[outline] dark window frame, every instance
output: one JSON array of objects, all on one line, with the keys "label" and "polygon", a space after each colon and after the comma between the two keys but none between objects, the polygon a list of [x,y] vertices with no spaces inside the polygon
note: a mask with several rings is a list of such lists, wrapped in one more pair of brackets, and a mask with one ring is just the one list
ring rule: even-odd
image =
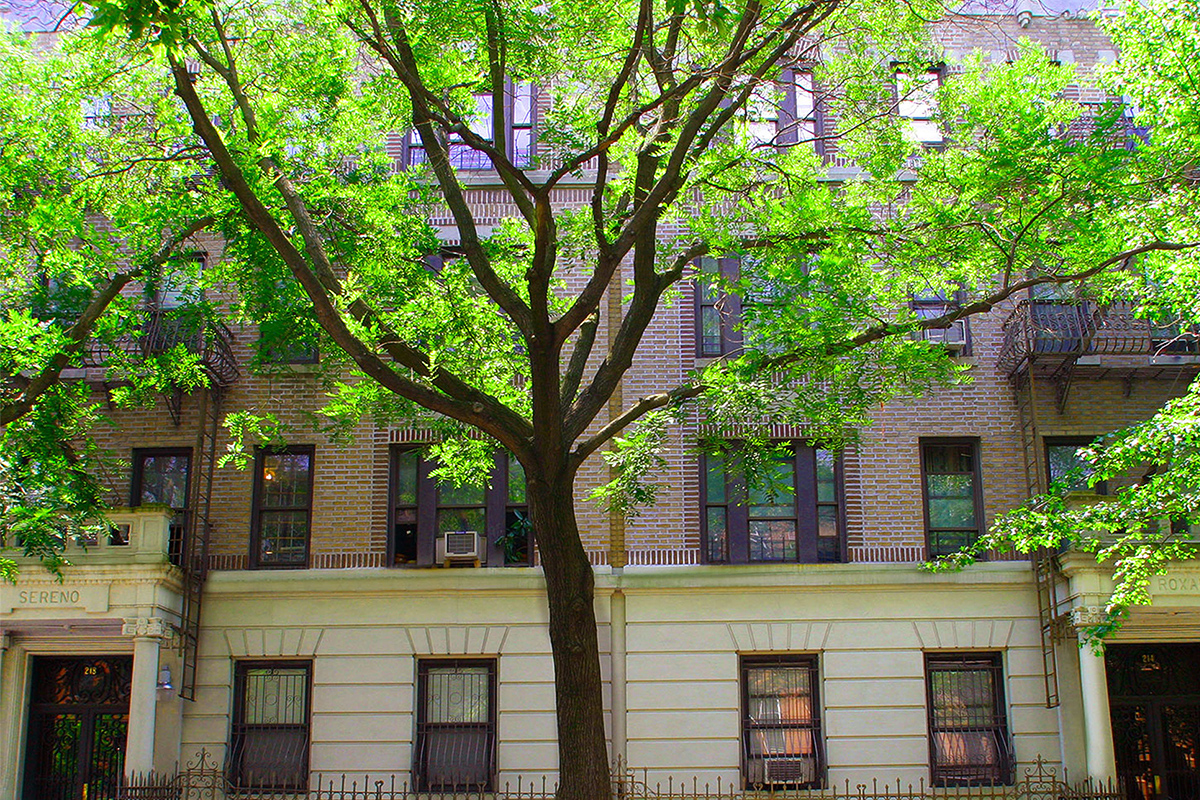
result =
[{"label": "dark window frame", "polygon": [[[420,444],[394,444],[389,447],[388,495],[387,564],[394,567],[428,567],[436,564],[437,511],[441,508],[463,507],[463,504],[440,504],[437,490],[438,482],[432,475],[435,465],[421,454]],[[486,567],[510,567],[533,566],[533,538],[531,533],[525,549],[527,557],[522,561],[509,562],[502,541],[507,532],[509,512],[523,510],[528,514],[528,503],[509,503],[509,459],[514,457],[502,450],[495,452],[489,488],[484,489],[485,529],[487,549]],[[397,531],[401,509],[416,509],[416,559],[409,561],[398,561]],[[398,477],[400,458],[407,453],[417,453],[416,504],[399,503]],[[469,508],[481,504],[467,504]]]},{"label": "dark window frame", "polygon": [[[933,317],[941,316],[951,310],[960,308],[964,299],[964,292],[956,291],[948,296],[944,295],[913,295],[910,299],[910,310],[919,318],[926,319],[919,312],[923,309],[934,310]],[[965,317],[957,321],[963,324],[963,344],[956,349],[956,355],[962,357],[971,356],[973,347],[971,328],[969,317]],[[929,334],[933,331],[944,331],[948,328],[920,329],[916,334],[919,338],[928,341],[934,341]],[[954,352],[950,346],[945,345],[944,341],[940,343],[949,351]]]},{"label": "dark window frame", "polygon": [[[1013,785],[1015,759],[1013,753],[1006,699],[1003,654],[998,651],[927,651],[924,656],[928,742],[932,785],[944,787],[990,785]],[[991,723],[977,725],[937,725],[934,712],[935,696],[933,674],[940,671],[985,672],[990,676],[993,702]],[[936,734],[982,732],[991,732],[995,744],[997,761],[990,776],[980,777],[954,773],[949,765],[938,765]],[[958,765],[958,769],[979,769],[981,765]]]},{"label": "dark window frame", "polygon": [[[936,531],[932,528],[930,514],[930,500],[927,463],[927,447],[953,447],[970,446],[972,450],[972,483],[976,531],[974,541],[983,535],[985,527],[982,473],[981,442],[978,437],[922,437],[919,441],[920,471],[926,554],[930,559],[947,553],[935,550],[933,543],[933,534],[937,532],[965,531],[965,528],[940,528]],[[933,473],[937,474],[968,474],[966,473]]]},{"label": "dark window frame", "polygon": [[[309,660],[272,660],[255,659],[234,661],[234,699],[230,722],[230,742],[229,781],[234,787],[261,789],[302,789],[307,787],[311,760],[313,676],[313,662]],[[243,766],[238,763],[239,741],[252,726],[243,721],[245,716],[245,695],[247,674],[254,669],[303,669],[305,673],[305,719],[302,726],[305,740],[303,763],[296,768],[296,780],[245,786],[243,779]],[[260,728],[294,728],[298,726],[289,724],[260,724]]]},{"label": "dark window frame", "polygon": [[[147,448],[133,448],[132,457],[130,489],[130,507],[137,507],[142,506],[141,493],[144,476],[144,459],[148,457],[172,457],[187,456],[188,463],[187,499],[190,499],[192,478],[191,471],[191,464],[194,453],[192,447],[151,447]],[[186,510],[186,504],[183,509],[175,510]]]},{"label": "dark window frame", "polygon": [[141,496],[144,478],[144,460],[149,457],[176,457],[187,456],[187,477],[184,507],[172,509],[175,513],[169,525],[168,556],[170,562],[179,566],[182,562],[192,491],[192,475],[193,451],[192,447],[153,447],[151,448],[133,448],[132,455],[130,490],[130,508],[136,508],[143,505]]},{"label": "dark window frame", "polygon": [[[510,78],[506,78],[504,93],[504,118],[507,156],[519,170],[531,168],[536,161],[539,118],[537,105],[540,93],[538,85],[525,82],[515,82]],[[490,159],[483,152],[474,150],[464,143],[456,141],[446,143],[452,166],[457,170],[471,172],[494,171]],[[401,162],[406,169],[426,163],[425,149],[416,130],[410,130],[404,133],[401,152]],[[515,97],[519,86],[528,86],[530,93],[530,115],[528,123],[517,123],[514,118]],[[518,159],[515,151],[516,133],[520,130],[529,130],[529,151],[526,159]],[[469,159],[478,159],[479,163],[455,165],[455,148],[462,148]],[[472,92],[472,98],[492,97],[492,92],[488,91]],[[419,160],[413,161],[416,153],[421,153]]]},{"label": "dark window frame", "polygon": [[[418,791],[439,791],[447,788],[491,791],[494,785],[496,773],[498,744],[498,658],[421,657],[416,659],[416,706],[414,716],[413,762],[412,766],[415,785]],[[430,784],[426,768],[424,749],[429,732],[436,726],[462,727],[465,723],[432,723],[427,720],[428,678],[430,669],[486,667],[488,671],[488,721],[484,723],[468,723],[473,727],[483,726],[488,734],[487,784],[483,786],[456,787],[443,784]]]},{"label": "dark window frame", "polygon": [[[815,448],[803,439],[786,441],[793,448],[794,482],[792,501],[797,537],[797,555],[795,561],[752,560],[750,556],[749,507],[745,480],[735,469],[726,468],[725,503],[708,503],[708,455],[701,454],[699,461],[699,498],[701,541],[701,563],[712,564],[784,563],[845,563],[847,559],[845,486],[843,457],[837,454],[833,459],[835,498],[833,502],[820,500],[817,485],[816,452],[825,448]],[[837,547],[833,559],[820,557],[820,506],[836,505]],[[725,559],[714,559],[709,552],[708,508],[725,507]]]},{"label": "dark window frame", "polygon": [[[805,123],[812,123],[811,145],[818,156],[825,155],[826,106],[815,75],[816,64],[807,62],[783,69],[775,81],[762,81],[756,89],[769,88],[781,89],[780,96],[772,97],[770,102],[778,109],[772,120],[751,120],[753,106],[758,98],[752,95],[743,110],[747,126],[760,122],[774,122],[775,132],[771,142],[759,142],[760,147],[772,145],[778,150],[801,144],[800,132]],[[812,97],[812,109],[809,115],[799,116],[799,95],[802,90],[799,76],[807,76],[808,89]]]},{"label": "dark window frame", "polygon": [[[921,122],[934,123],[937,118],[936,91],[944,85],[947,73],[946,65],[942,63],[915,65],[899,62],[892,62],[891,93],[896,116],[906,122]],[[899,78],[901,74],[914,78],[917,73],[910,70],[911,66],[918,66],[922,75],[936,74],[936,81],[930,92],[932,103],[931,116],[918,116],[902,113],[900,103],[910,100],[908,96],[902,97],[900,93]],[[943,126],[938,124],[939,140],[914,139],[913,143],[926,149],[941,150],[947,146],[947,132]]]},{"label": "dark window frame", "polygon": [[[1048,485],[1055,479],[1051,471],[1050,448],[1055,447],[1073,447],[1077,449],[1081,447],[1089,446],[1094,443],[1097,437],[1061,436],[1043,436],[1043,443],[1045,462],[1045,477]],[[1070,490],[1074,492],[1088,492],[1103,495],[1107,495],[1107,481],[1100,481],[1091,487],[1087,487],[1085,478],[1085,487]]]},{"label": "dark window frame", "polygon": [[[751,789],[757,786],[786,786],[792,788],[825,788],[827,765],[823,735],[819,658],[817,654],[788,653],[763,655],[755,654],[739,656],[740,735],[739,747],[740,755],[740,772],[744,788]],[[750,714],[750,689],[748,675],[750,670],[764,667],[800,667],[809,671],[808,684],[811,694],[810,719],[808,723],[787,724],[783,722],[768,724],[752,721]],[[805,730],[811,738],[814,757],[816,761],[814,781],[786,781],[766,783],[752,782],[750,776],[750,739],[757,730]]]},{"label": "dark window frame", "polygon": [[[250,569],[306,569],[311,562],[312,522],[314,498],[315,452],[315,445],[292,445],[280,448],[256,448],[255,454],[251,514],[250,559]],[[308,506],[282,507],[262,507],[263,456],[281,454],[296,455],[309,455],[308,482]],[[304,563],[287,563],[263,562],[259,556],[263,512],[304,510],[307,516],[306,525],[305,558]]]},{"label": "dark window frame", "polygon": [[[714,285],[706,286],[702,258],[712,258],[717,269],[714,274],[727,281],[736,281],[740,274],[740,259],[728,256],[720,257],[705,256],[695,262],[696,277],[693,281],[693,316],[695,332],[695,353],[697,358],[717,358],[741,351],[743,347],[742,320],[742,298],[735,293],[729,293]],[[704,337],[704,320],[707,308],[718,317],[719,341],[714,348],[706,347]]]},{"label": "dark window frame", "polygon": [[[176,309],[186,307],[188,303],[167,302],[168,292],[177,292],[195,289],[199,294],[199,299],[204,299],[204,292],[201,282],[205,273],[209,268],[209,254],[203,251],[193,251],[167,261],[150,283],[151,292],[147,299],[151,310],[160,313],[166,313]],[[194,281],[189,274],[185,285],[168,289],[164,286],[164,282],[170,282],[173,277],[179,273],[179,265],[185,263],[197,263],[197,274]]]}]

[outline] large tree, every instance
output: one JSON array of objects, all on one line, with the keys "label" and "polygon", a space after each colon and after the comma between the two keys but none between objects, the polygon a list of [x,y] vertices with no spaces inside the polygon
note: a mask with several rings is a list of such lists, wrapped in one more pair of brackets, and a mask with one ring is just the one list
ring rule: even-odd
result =
[{"label": "large tree", "polygon": [[[1196,557],[1200,525],[1200,381],[1148,418],[1102,437],[1081,453],[1080,466],[1023,507],[1001,517],[972,553],[989,548],[1014,548],[1026,552],[1041,548],[1073,547],[1093,553],[1114,572],[1114,588],[1107,606],[1107,621],[1088,630],[1094,644],[1118,630],[1132,606],[1150,604],[1149,579],[1166,571],[1173,562]],[[1200,3],[1149,0],[1124,3],[1098,20],[1120,50],[1122,58],[1107,69],[1101,79],[1114,93],[1126,96],[1134,122],[1147,133],[1140,149],[1140,179],[1159,185],[1154,202],[1160,209],[1155,223],[1162,236],[1180,242],[1200,242],[1200,193],[1196,192],[1200,144]],[[1200,258],[1190,249],[1171,258],[1144,258],[1109,287],[1121,298],[1137,300],[1143,315],[1193,341],[1200,326]],[[1082,483],[1117,487],[1103,503],[1078,502],[1071,490]],[[973,554],[962,554],[949,561],[958,565],[970,560]]]},{"label": "large tree", "polygon": [[[970,57],[937,92],[937,115],[947,148],[925,148],[913,139],[893,93],[895,64],[909,65],[899,100],[925,103],[924,66],[941,61],[929,21],[945,13],[937,3],[846,0],[782,3],[630,0],[602,7],[554,0],[254,2],[184,3],[107,0],[93,4],[95,28],[127,37],[81,35],[59,69],[79,71],[96,61],[113,64],[102,89],[116,108],[152,108],[136,131],[154,131],[155,155],[124,145],[128,131],[110,127],[109,172],[141,158],[176,164],[186,152],[188,170],[156,188],[185,206],[146,201],[147,230],[178,229],[181,219],[217,219],[227,245],[215,278],[237,286],[235,313],[272,331],[300,330],[321,336],[325,367],[344,375],[326,413],[351,428],[363,417],[438,428],[445,476],[477,480],[496,446],[510,450],[525,468],[534,534],[545,576],[554,665],[563,799],[607,796],[608,775],[592,573],[575,518],[580,468],[604,449],[614,481],[601,492],[619,511],[651,498],[656,456],[684,414],[714,434],[694,445],[719,450],[736,435],[746,473],[770,482],[771,443],[745,420],[768,419],[802,425],[817,439],[840,444],[869,422],[873,406],[962,376],[945,351],[909,334],[991,309],[1034,284],[1116,281],[1136,265],[1191,247],[1168,236],[1162,180],[1147,180],[1144,149],[1124,147],[1127,132],[1119,108],[1086,112],[1060,95],[1073,76],[1030,45],[1012,65]],[[744,298],[740,349],[707,363],[680,384],[629,399],[619,390],[658,311],[693,284]],[[782,120],[764,136],[762,122],[800,86],[790,76],[811,70],[835,126],[821,132],[831,159],[816,158],[806,127]],[[511,94],[513,85],[532,84],[549,97],[537,122],[537,155],[511,148],[503,103],[477,99]],[[463,151],[472,153],[503,188],[510,215],[494,226],[480,226],[471,184],[459,169]],[[382,146],[388,135],[408,130],[424,163],[398,173]],[[452,217],[458,258],[428,265],[441,246],[428,220],[434,213]],[[913,295],[948,297],[945,314],[924,319],[910,309]],[[705,256],[738,256],[740,271],[700,275],[696,263]],[[563,202],[566,185],[585,188],[582,202]],[[255,429],[243,414],[236,429]]]},{"label": "large tree", "polygon": [[[180,386],[194,386],[203,376],[183,352],[150,354],[129,346],[144,334],[145,312],[133,288],[156,289],[163,274],[190,251],[190,237],[212,224],[212,218],[192,207],[179,176],[197,168],[190,160],[200,153],[198,145],[163,152],[158,131],[143,128],[113,139],[106,83],[122,61],[87,57],[87,70],[73,53],[39,51],[34,40],[6,35],[0,42],[0,544],[14,545],[56,571],[62,564],[66,538],[92,530],[106,499],[97,477],[102,464],[87,435],[99,419],[97,399],[83,381],[62,379],[65,370],[102,366],[94,356],[99,350],[109,353],[104,378],[123,387],[114,399],[122,403]],[[14,578],[16,562],[0,555],[0,577]]]}]

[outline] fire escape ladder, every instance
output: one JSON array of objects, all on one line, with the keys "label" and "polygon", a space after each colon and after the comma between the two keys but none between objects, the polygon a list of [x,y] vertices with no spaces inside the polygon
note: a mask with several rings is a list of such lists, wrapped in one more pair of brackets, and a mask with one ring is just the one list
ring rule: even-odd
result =
[{"label": "fire escape ladder", "polygon": [[198,392],[199,418],[195,448],[196,480],[192,482],[188,526],[182,564],[184,588],[179,649],[182,661],[182,674],[180,684],[180,698],[194,700],[198,662],[198,644],[202,595],[207,569],[209,535],[211,531],[210,515],[213,480],[216,464],[217,433],[221,415],[222,388],[215,385]]},{"label": "fire escape ladder", "polygon": [[[1032,554],[1031,562],[1036,585],[1044,680],[1047,708],[1053,708],[1059,705],[1057,669],[1055,613],[1056,609],[1056,589],[1059,578],[1055,553],[1044,548],[1040,548]],[[1025,369],[1013,377],[1021,439],[1027,494],[1031,498],[1042,493],[1045,473],[1038,438],[1037,389],[1033,369]]]}]

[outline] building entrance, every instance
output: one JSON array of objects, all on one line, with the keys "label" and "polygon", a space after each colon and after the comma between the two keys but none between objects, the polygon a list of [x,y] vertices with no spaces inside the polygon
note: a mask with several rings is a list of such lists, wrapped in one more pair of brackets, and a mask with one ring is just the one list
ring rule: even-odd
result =
[{"label": "building entrance", "polygon": [[1110,645],[1105,655],[1118,778],[1130,800],[1200,800],[1200,644],[1172,644],[1134,645]]},{"label": "building entrance", "polygon": [[33,660],[33,682],[29,720],[26,776],[24,800],[106,800],[116,798],[123,772],[131,683],[132,657],[95,656],[91,657],[38,657]]}]

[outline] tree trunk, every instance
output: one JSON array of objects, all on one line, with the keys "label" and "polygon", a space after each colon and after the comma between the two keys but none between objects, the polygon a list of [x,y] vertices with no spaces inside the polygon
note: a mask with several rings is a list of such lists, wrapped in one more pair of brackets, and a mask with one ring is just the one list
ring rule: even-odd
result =
[{"label": "tree trunk", "polygon": [[596,619],[594,607],[594,575],[580,540],[574,506],[573,475],[528,475],[530,511],[546,583],[549,608],[549,630],[554,664],[560,774],[557,800],[608,800],[610,792],[608,756],[603,720],[603,701]]}]

